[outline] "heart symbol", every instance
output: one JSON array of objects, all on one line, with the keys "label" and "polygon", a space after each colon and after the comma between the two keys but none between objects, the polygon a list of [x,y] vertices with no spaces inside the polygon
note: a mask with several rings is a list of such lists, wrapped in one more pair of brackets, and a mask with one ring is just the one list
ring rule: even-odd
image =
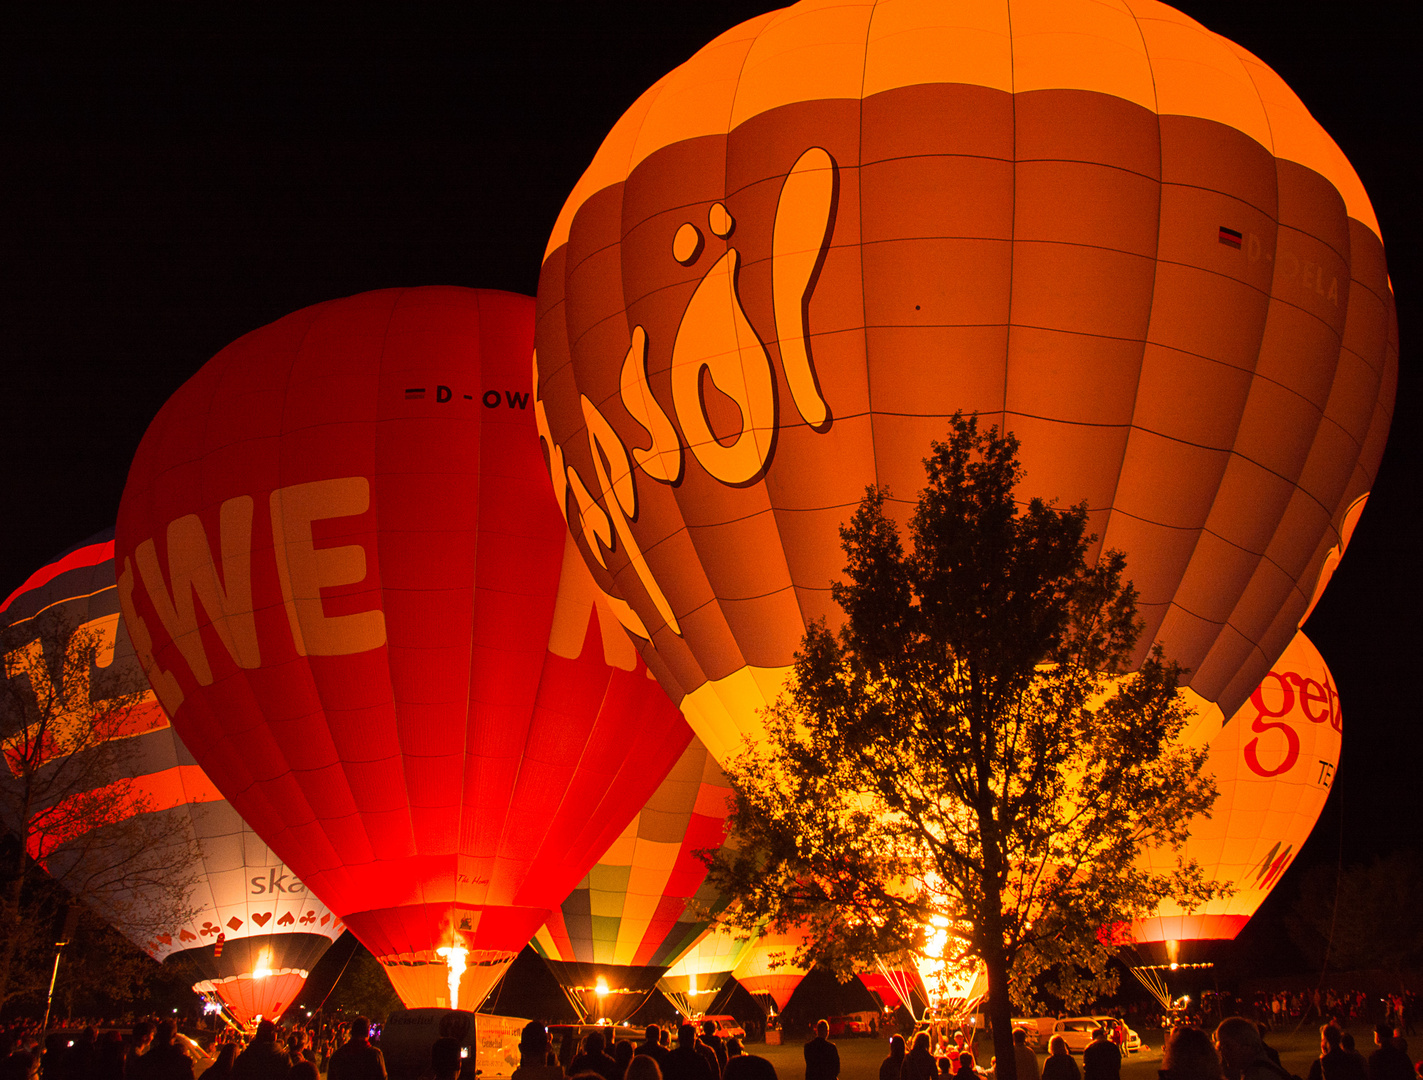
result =
[{"label": "heart symbol", "polygon": [[260,927],[264,927],[271,918],[271,912],[267,913],[260,913],[252,916],[252,920]]},{"label": "heart symbol", "polygon": [[243,925],[243,920],[238,917],[234,916],[227,921],[227,926],[235,932]]},{"label": "heart symbol", "polygon": [[319,922],[321,926],[325,926],[330,919],[329,913],[324,915],[320,918]]},{"label": "heart symbol", "polygon": [[287,926],[292,925],[295,921],[293,916],[289,911],[277,920],[277,925],[282,926]]},{"label": "heart symbol", "polygon": [[172,939],[171,935],[165,934],[157,935],[157,941],[158,941],[165,945],[172,945]]}]

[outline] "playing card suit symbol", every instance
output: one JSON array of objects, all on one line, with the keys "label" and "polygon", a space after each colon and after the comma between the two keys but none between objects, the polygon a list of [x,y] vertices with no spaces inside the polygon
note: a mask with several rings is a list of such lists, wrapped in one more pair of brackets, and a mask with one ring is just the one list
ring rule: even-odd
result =
[{"label": "playing card suit symbol", "polygon": [[320,918],[319,923],[322,927],[326,925],[330,919],[329,913],[324,915]]},{"label": "playing card suit symbol", "polygon": [[219,933],[219,928],[211,922],[205,922],[199,932],[203,936],[208,936]]},{"label": "playing card suit symbol", "polygon": [[289,912],[287,912],[277,920],[277,926],[290,926],[296,921],[293,915]]},{"label": "playing card suit symbol", "polygon": [[[157,935],[157,941],[165,945],[172,945],[172,936],[167,934]],[[187,935],[190,937],[193,935]]]},{"label": "playing card suit symbol", "polygon": [[314,910],[305,913],[299,921],[303,925],[307,925],[316,921],[316,918]]},{"label": "playing card suit symbol", "polygon": [[261,913],[252,915],[252,920],[260,927],[264,927],[271,918],[272,917],[270,912],[266,913]]},{"label": "playing card suit symbol", "polygon": [[243,925],[243,920],[238,917],[234,916],[227,921],[227,926],[235,932]]},{"label": "playing card suit symbol", "polygon": [[197,939],[197,935],[186,929],[180,930],[179,939],[181,941],[191,941]]}]

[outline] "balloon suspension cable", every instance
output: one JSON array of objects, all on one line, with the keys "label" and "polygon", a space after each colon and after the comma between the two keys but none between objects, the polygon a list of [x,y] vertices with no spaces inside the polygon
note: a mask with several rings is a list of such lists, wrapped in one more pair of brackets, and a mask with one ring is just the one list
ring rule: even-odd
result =
[{"label": "balloon suspension cable", "polygon": [[333,992],[354,956],[361,946],[359,940],[352,935],[353,944],[346,960],[336,978],[331,984],[316,1011],[321,1012],[330,996]]},{"label": "balloon suspension cable", "polygon": [[923,1015],[916,1015],[913,1002],[913,978],[911,974],[902,968],[891,969],[882,957],[876,957],[876,966],[882,976],[897,995],[916,1023],[923,1019]]},{"label": "balloon suspension cable", "polygon": [[1166,983],[1164,970],[1158,965],[1145,966],[1137,965],[1129,965],[1129,969],[1148,991],[1166,1011],[1170,1013],[1173,1000]]},{"label": "balloon suspension cable", "polygon": [[[1339,791],[1338,815],[1339,821],[1338,840],[1336,862],[1336,886],[1331,914],[1330,929],[1323,956],[1319,980],[1316,986],[1316,997],[1323,986],[1335,934],[1342,878],[1342,862],[1344,843],[1344,820],[1343,791],[1337,773],[1331,791]],[[1300,1019],[1294,1030],[1297,1034],[1303,1024],[1310,1009],[1302,1009]]]}]

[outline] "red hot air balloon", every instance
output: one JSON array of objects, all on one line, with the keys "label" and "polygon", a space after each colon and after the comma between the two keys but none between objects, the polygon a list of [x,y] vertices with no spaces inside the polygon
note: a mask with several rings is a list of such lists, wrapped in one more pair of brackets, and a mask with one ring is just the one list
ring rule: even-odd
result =
[{"label": "red hot air balloon", "polygon": [[380,960],[407,1005],[476,1006],[510,961],[647,800],[691,738],[683,720],[644,668],[569,543],[543,467],[529,399],[533,301],[509,293],[426,287],[368,293],[307,308],[241,338],[214,357],[170,399],[150,426],[132,464],[117,527],[119,590],[135,647],[161,701],[199,762],[249,822]]},{"label": "red hot air balloon", "polygon": [[1020,495],[1086,503],[1103,545],[1125,551],[1145,624],[1141,652],[1157,641],[1191,673],[1190,690],[1229,717],[1284,650],[1344,550],[1382,455],[1398,378],[1395,309],[1376,218],[1354,169],[1287,86],[1254,56],[1155,0],[1063,0],[1059,3],[805,0],[732,28],[649,89],[616,124],[567,201],[549,240],[540,278],[536,394],[553,479],[599,586],[626,602],[626,624],[698,735],[719,758],[761,732],[757,709],[776,697],[808,621],[841,618],[828,591],[844,564],[838,531],[871,483],[887,486],[904,514],[923,483],[922,460],[956,411],[975,413],[1019,436],[1026,476]]},{"label": "red hot air balloon", "polygon": [[[218,995],[240,1024],[278,1015],[299,995],[310,969],[345,928],[238,816],[187,752],[146,684],[119,611],[111,537],[100,534],[35,572],[0,608],[0,660],[17,702],[30,693],[51,700],[68,691],[65,715],[35,716],[34,725],[68,723],[72,715],[82,731],[106,736],[76,752],[90,761],[43,766],[95,782],[79,791],[59,779],[50,790],[27,832],[29,854],[66,881],[103,872],[108,845],[89,852],[84,839],[105,821],[122,822],[139,812],[167,819],[146,834],[162,839],[152,866],[193,883],[186,900],[191,916],[176,924],[162,923],[165,907],[153,899],[147,870],[89,898],[95,909],[157,961],[180,966],[199,979],[193,989]],[[2,716],[6,768],[0,771],[0,785],[17,786],[15,716]],[[101,817],[82,807],[105,807]],[[122,740],[122,751],[112,755],[113,742]],[[87,672],[73,666],[93,661]]]}]

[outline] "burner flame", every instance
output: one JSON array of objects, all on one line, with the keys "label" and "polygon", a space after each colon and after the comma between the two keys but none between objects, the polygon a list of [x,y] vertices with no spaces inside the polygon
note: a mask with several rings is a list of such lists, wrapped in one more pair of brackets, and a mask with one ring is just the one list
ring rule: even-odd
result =
[{"label": "burner flame", "polygon": [[436,948],[437,955],[443,957],[448,968],[447,985],[449,989],[450,1008],[458,1010],[459,1006],[459,992],[461,976],[466,969],[466,961],[469,950],[460,944]]}]

